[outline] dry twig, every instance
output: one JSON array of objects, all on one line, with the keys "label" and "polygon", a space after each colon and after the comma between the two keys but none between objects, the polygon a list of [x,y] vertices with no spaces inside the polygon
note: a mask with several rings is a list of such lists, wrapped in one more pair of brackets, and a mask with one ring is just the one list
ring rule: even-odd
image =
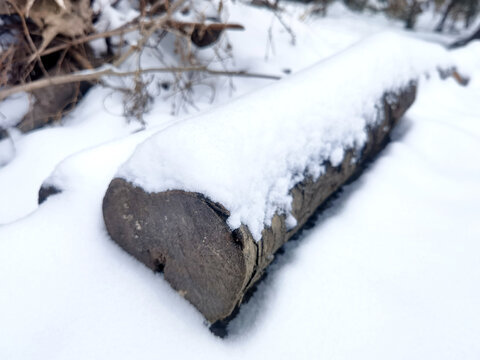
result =
[{"label": "dry twig", "polygon": [[181,0],[176,2],[170,7],[165,15],[154,21],[152,25],[145,33],[140,40],[136,45],[132,45],[122,56],[113,63],[114,66],[117,67],[124,63],[131,55],[140,49],[142,49],[156,30],[160,29],[162,25],[164,25],[167,20],[171,18],[172,14],[176,12],[185,2],[187,0]]},{"label": "dry twig", "polygon": [[0,91],[0,101],[15,93],[24,92],[29,92],[47,87],[52,86],[85,81],[90,82],[95,82],[104,76],[109,76],[124,77],[135,76],[139,74],[156,73],[175,73],[198,72],[202,72],[217,76],[240,77],[257,78],[274,80],[278,80],[282,77],[272,75],[253,73],[242,71],[222,71],[209,69],[205,66],[193,66],[191,67],[178,67],[150,68],[140,69],[133,71],[119,71],[112,67],[109,67],[90,72],[82,72],[65,75],[53,76],[48,78],[44,78],[27,83],[9,87]]}]

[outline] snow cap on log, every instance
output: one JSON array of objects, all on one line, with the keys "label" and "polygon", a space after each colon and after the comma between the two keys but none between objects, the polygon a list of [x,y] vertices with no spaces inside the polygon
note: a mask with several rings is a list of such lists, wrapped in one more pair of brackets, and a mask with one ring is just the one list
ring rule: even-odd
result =
[{"label": "snow cap on log", "polygon": [[417,77],[438,67],[450,66],[448,53],[438,46],[390,34],[373,37],[332,58],[287,79],[164,130],[142,143],[112,181],[104,198],[103,207],[104,220],[110,236],[127,251],[155,271],[163,270],[165,279],[212,323],[228,318],[274,257],[275,252],[298,231],[317,208],[342,185],[359,171],[365,162],[380,151],[393,127],[415,99]]}]

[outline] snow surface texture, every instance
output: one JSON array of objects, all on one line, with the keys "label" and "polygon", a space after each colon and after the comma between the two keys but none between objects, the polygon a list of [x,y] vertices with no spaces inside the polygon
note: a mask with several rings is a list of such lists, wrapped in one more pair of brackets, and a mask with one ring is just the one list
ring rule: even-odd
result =
[{"label": "snow surface texture", "polygon": [[16,125],[21,121],[24,115],[28,112],[29,106],[29,101],[28,97],[25,93],[21,93],[12,96],[5,100],[0,102],[0,129],[7,129]]},{"label": "snow surface texture", "polygon": [[421,81],[417,101],[408,113],[394,140],[358,182],[347,188],[341,200],[323,216],[318,226],[298,242],[292,243],[255,295],[231,325],[231,337],[223,342],[209,333],[200,314],[169,287],[160,275],[155,275],[115,245],[107,236],[101,218],[101,205],[104,192],[117,167],[143,138],[143,132],[72,156],[61,165],[68,188],[61,194],[52,197],[31,216],[0,228],[0,354],[3,359],[150,359],[158,355],[181,359],[388,359],[477,359],[480,355],[480,295],[479,238],[478,214],[480,210],[480,165],[476,157],[480,150],[480,110],[477,103],[480,93],[480,45],[461,54],[466,63],[478,62],[469,87],[463,89],[451,79],[442,82],[435,76],[429,81]]},{"label": "snow surface texture", "polygon": [[[0,223],[12,222],[0,228],[0,359],[29,359],[150,359],[158,357],[181,359],[393,359],[479,360],[480,356],[480,269],[479,264],[480,154],[480,42],[452,53],[462,74],[471,76],[469,87],[460,87],[451,79],[442,82],[435,76],[420,83],[417,100],[400,126],[392,143],[358,181],[346,189],[343,195],[300,242],[290,243],[254,296],[231,324],[230,337],[222,342],[208,331],[200,314],[169,287],[160,274],[156,275],[120,249],[105,233],[101,210],[103,196],[117,169],[146,137],[176,121],[162,97],[145,118],[151,130],[138,132],[138,124],[127,125],[122,115],[121,98],[103,89],[94,88],[61,127],[46,128],[24,135],[12,133],[17,152],[13,161],[0,170]],[[286,68],[296,71],[337,52],[368,35],[387,28],[404,26],[379,17],[367,17],[347,12],[335,4],[325,19],[308,18],[308,25],[288,17],[283,18],[297,33],[297,46],[291,47],[289,36],[270,11],[243,6],[237,0],[238,8],[230,14],[248,30],[230,34],[238,67],[255,72],[279,73]],[[65,190],[37,208],[38,188],[56,166],[51,182]],[[265,80],[234,78],[237,96],[265,84]],[[228,82],[218,81],[216,104],[229,101]],[[264,59],[268,26],[273,25],[274,53],[269,46],[268,62]],[[211,106],[204,96],[197,96],[194,101],[201,110]]]},{"label": "snow surface texture", "polygon": [[325,170],[321,165],[328,161],[335,167],[342,162],[345,150],[354,148],[361,150],[366,140],[366,128],[378,120],[376,104],[386,91],[396,91],[406,86],[410,81],[436,69],[451,67],[453,63],[447,52],[440,46],[389,33],[374,36],[325,61],[289,78],[165,130],[140,145],[131,158],[119,171],[117,175],[150,192],[181,190],[200,193],[225,206],[231,212],[227,222],[232,230],[246,224],[257,242],[265,226],[270,226],[274,213],[287,214],[287,226],[296,226],[296,219],[290,214],[292,198],[289,191],[308,174],[316,178]]}]

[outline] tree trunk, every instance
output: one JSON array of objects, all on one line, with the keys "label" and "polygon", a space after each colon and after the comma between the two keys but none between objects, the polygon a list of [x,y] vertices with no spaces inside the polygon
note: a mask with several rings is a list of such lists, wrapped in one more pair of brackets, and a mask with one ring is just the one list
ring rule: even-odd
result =
[{"label": "tree trunk", "polygon": [[[298,223],[294,229],[287,229],[284,215],[274,215],[271,227],[263,229],[261,241],[256,242],[246,226],[242,226],[233,232],[226,223],[229,213],[222,205],[211,201],[201,194],[175,190],[157,193],[148,193],[121,178],[114,178],[110,184],[103,201],[103,214],[108,233],[120,246],[154,271],[163,271],[165,278],[178,293],[189,301],[212,323],[228,318],[241,302],[246,292],[259,280],[276,253],[306,222],[319,206],[344,184],[361,171],[365,163],[379,152],[387,142],[391,130],[415,99],[416,85],[412,84],[396,94],[386,93],[382,100],[380,120],[377,125],[368,129],[368,139],[360,154],[353,149],[348,150],[342,163],[339,167],[327,166],[327,172],[315,180],[309,178],[298,184],[290,191],[293,197],[292,212]],[[354,154],[357,160],[353,162]]]}]

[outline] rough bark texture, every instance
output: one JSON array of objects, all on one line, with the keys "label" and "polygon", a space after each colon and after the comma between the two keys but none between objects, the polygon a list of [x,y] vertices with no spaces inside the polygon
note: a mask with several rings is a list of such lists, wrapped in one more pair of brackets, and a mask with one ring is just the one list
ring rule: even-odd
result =
[{"label": "rough bark texture", "polygon": [[393,127],[415,99],[416,87],[414,83],[397,94],[385,94],[382,100],[380,122],[369,130],[367,143],[360,153],[352,150],[347,153],[342,164],[337,167],[328,166],[325,174],[315,181],[309,178],[292,188],[293,214],[299,223],[295,228],[287,230],[284,216],[275,215],[271,227],[263,229],[261,241],[255,242],[247,228],[243,226],[232,232],[225,222],[230,213],[220,204],[211,202],[200,194],[181,191],[170,191],[158,193],[148,193],[120,178],[113,179],[106,193],[103,204],[104,219],[109,234],[122,248],[155,271],[164,271],[165,279],[184,297],[188,300],[212,323],[227,318],[241,301],[249,288],[260,279],[264,271],[274,258],[276,251],[295,234],[322,203],[361,169],[363,164],[383,148]]}]

